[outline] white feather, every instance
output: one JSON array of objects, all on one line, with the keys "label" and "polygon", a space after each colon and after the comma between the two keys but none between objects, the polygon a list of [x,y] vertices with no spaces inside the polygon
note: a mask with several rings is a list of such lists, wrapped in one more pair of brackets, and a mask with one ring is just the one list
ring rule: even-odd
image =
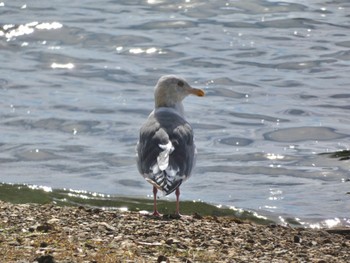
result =
[{"label": "white feather", "polygon": [[159,147],[164,151],[160,152],[160,153],[157,158],[157,163],[160,170],[163,171],[167,169],[169,165],[169,156],[174,150],[174,148],[171,142],[169,141],[167,144],[163,145],[164,144],[159,144]]}]

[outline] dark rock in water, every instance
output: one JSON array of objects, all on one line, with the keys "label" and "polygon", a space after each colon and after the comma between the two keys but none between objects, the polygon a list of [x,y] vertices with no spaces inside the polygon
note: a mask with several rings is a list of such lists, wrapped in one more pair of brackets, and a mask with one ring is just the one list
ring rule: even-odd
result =
[{"label": "dark rock in water", "polygon": [[319,155],[329,155],[330,158],[339,158],[340,161],[347,160],[349,160],[350,158],[350,150],[342,150],[344,151],[340,151],[329,153],[322,153]]}]

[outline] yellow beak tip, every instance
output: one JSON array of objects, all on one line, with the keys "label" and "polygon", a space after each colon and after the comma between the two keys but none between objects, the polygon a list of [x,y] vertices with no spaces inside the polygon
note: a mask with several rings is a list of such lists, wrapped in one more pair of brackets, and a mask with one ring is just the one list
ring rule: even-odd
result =
[{"label": "yellow beak tip", "polygon": [[193,94],[198,96],[201,97],[205,96],[205,94],[204,90],[200,89],[193,89]]}]

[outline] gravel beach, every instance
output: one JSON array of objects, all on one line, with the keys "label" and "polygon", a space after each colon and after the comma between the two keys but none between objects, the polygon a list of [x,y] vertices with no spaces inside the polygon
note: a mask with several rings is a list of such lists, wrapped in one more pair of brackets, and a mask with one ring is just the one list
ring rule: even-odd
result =
[{"label": "gravel beach", "polygon": [[0,201],[0,262],[37,262],[41,263],[60,262],[210,262],[315,262],[319,263],[340,262],[350,262],[350,229],[329,229],[319,230],[287,227],[274,224],[268,225],[261,225],[231,217],[203,217],[198,214],[184,216],[178,219],[167,216],[156,218],[135,212],[125,212],[116,210],[106,211],[96,208],[59,206],[52,204],[39,205],[35,204],[13,204]]}]

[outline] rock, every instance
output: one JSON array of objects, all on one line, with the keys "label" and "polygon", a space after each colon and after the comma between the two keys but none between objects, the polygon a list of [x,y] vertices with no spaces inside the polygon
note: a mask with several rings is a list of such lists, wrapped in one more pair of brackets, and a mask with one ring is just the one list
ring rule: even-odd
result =
[{"label": "rock", "polygon": [[162,217],[163,219],[168,220],[177,219],[181,219],[181,215],[175,214],[164,214]]},{"label": "rock", "polygon": [[35,259],[35,261],[37,261],[39,263],[55,263],[54,257],[50,255],[46,255],[42,256],[38,258]]},{"label": "rock", "polygon": [[300,236],[299,235],[295,235],[293,239],[294,243],[301,243],[302,240]]},{"label": "rock", "polygon": [[[322,230],[303,228],[288,228],[278,225],[266,226],[245,222],[238,225],[235,218],[225,217],[206,217],[195,219],[191,217],[173,220],[140,216],[138,212],[119,212],[118,217],[113,216],[113,212],[107,212],[102,210],[98,213],[89,212],[75,207],[62,207],[51,205],[40,205],[32,204],[24,206],[15,205],[0,201],[0,248],[0,262],[9,262],[29,263],[36,263],[106,262],[191,262],[306,262],[323,263],[327,262],[348,263],[350,258],[350,239],[345,230],[339,233]],[[11,217],[14,213],[22,216]]]},{"label": "rock", "polygon": [[48,245],[48,243],[46,242],[42,242],[41,244],[40,242],[40,247],[43,248],[47,247]]},{"label": "rock", "polygon": [[192,217],[195,219],[203,219],[203,216],[202,216],[196,212],[195,212]]},{"label": "rock", "polygon": [[252,239],[248,239],[247,242],[248,243],[252,244],[256,242]]},{"label": "rock", "polygon": [[45,223],[36,227],[36,230],[40,232],[48,232],[54,229],[52,225],[47,223]]},{"label": "rock", "polygon": [[170,263],[170,260],[165,256],[162,255],[158,257],[157,262],[158,263]]},{"label": "rock", "polygon": [[260,242],[261,245],[266,245],[268,242],[268,240],[266,239],[261,239]]},{"label": "rock", "polygon": [[179,240],[170,238],[171,239],[168,239],[164,242],[168,245],[177,244],[181,242]]},{"label": "rock", "polygon": [[211,245],[216,245],[217,246],[221,245],[221,242],[218,240],[212,239],[210,242]]},{"label": "rock", "polygon": [[106,230],[109,231],[114,231],[112,232],[116,231],[116,228],[112,226],[105,222],[100,222],[99,225],[105,227]]},{"label": "rock", "polygon": [[328,239],[323,240],[323,244],[332,244],[332,243],[331,239],[327,238]]},{"label": "rock", "polygon": [[61,220],[57,218],[53,218],[47,221],[47,223],[51,225],[60,221]]}]

